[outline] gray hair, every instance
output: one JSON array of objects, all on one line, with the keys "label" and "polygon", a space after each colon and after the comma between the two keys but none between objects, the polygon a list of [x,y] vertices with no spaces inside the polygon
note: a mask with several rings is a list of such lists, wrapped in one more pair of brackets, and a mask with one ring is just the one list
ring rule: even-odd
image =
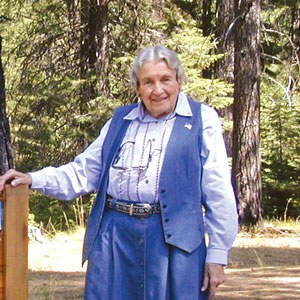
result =
[{"label": "gray hair", "polygon": [[139,84],[138,77],[138,73],[142,67],[144,63],[163,60],[167,65],[170,68],[175,70],[177,75],[177,80],[179,84],[183,84],[185,77],[185,72],[175,51],[169,49],[160,45],[156,45],[158,46],[153,46],[143,49],[137,56],[130,69],[129,74],[131,83],[134,88],[138,88]]}]

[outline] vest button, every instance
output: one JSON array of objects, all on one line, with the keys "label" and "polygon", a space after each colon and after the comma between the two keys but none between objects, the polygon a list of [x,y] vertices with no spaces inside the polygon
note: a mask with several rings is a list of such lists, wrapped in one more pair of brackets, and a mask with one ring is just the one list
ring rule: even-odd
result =
[{"label": "vest button", "polygon": [[165,223],[169,222],[169,219],[165,219]]},{"label": "vest button", "polygon": [[167,238],[170,238],[172,235],[171,234],[167,234]]},{"label": "vest button", "polygon": [[166,191],[167,190],[163,189],[159,192],[162,194],[166,192]]},{"label": "vest button", "polygon": [[168,207],[167,206],[166,204],[162,204],[164,205],[162,206],[164,209]]}]

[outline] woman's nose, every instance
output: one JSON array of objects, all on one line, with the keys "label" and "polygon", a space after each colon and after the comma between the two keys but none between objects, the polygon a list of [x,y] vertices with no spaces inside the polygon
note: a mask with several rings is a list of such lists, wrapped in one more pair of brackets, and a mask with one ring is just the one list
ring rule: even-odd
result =
[{"label": "woman's nose", "polygon": [[163,92],[163,88],[160,82],[156,82],[153,89],[153,92],[157,94],[161,94]]}]

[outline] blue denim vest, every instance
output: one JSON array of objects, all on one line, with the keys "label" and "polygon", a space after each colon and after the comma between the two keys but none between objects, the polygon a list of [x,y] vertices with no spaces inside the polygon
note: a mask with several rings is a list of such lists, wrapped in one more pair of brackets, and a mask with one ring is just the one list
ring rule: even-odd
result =
[{"label": "blue denim vest", "polygon": [[[167,148],[160,176],[159,189],[159,199],[162,212],[162,220],[165,239],[166,243],[170,244],[183,250],[189,253],[193,251],[200,245],[203,240],[204,231],[202,206],[201,199],[201,188],[202,166],[201,157],[202,129],[201,104],[193,100],[189,100],[193,115],[188,117],[177,115]],[[122,119],[137,105],[133,104],[128,106],[120,107],[116,110],[111,122],[110,127],[102,148],[102,171],[99,183],[98,193],[89,217],[85,238],[83,257],[83,261],[87,260],[100,226],[105,205],[108,182],[109,169],[115,154],[119,147],[131,121]]]}]

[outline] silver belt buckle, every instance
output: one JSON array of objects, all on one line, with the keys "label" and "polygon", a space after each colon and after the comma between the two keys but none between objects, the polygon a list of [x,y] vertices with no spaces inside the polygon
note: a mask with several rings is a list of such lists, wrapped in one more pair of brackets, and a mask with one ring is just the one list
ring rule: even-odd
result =
[{"label": "silver belt buckle", "polygon": [[143,217],[147,217],[151,215],[152,215],[153,211],[151,205],[147,203],[138,203],[135,205],[137,208],[139,212],[139,208],[141,208],[141,213],[139,215]]}]

